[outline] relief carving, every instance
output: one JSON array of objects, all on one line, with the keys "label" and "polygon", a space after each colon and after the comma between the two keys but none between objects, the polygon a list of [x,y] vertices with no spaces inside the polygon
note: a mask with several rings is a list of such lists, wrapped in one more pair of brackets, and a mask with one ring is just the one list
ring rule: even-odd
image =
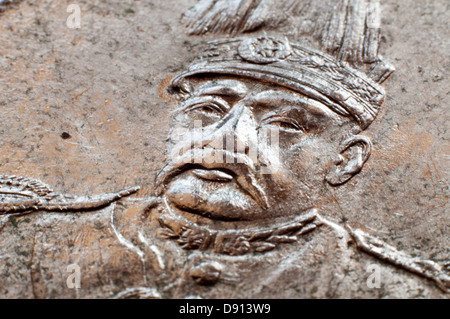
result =
[{"label": "relief carving", "polygon": [[[308,268],[306,260],[297,265],[296,259],[306,258],[312,263],[329,254],[341,253],[342,260],[350,265],[350,255],[357,251],[367,254],[391,266],[433,281],[444,293],[450,291],[450,277],[446,267],[435,262],[411,257],[360,229],[352,229],[350,220],[339,224],[322,216],[320,208],[323,195],[357,177],[373,153],[372,141],[364,133],[385,106],[386,93],[383,84],[395,70],[379,56],[381,11],[379,0],[304,1],[300,0],[202,0],[184,15],[182,20],[191,38],[214,34],[226,39],[210,41],[197,47],[199,54],[186,70],[174,77],[167,88],[173,99],[172,125],[167,142],[167,162],[157,176],[154,197],[124,198],[139,192],[139,187],[132,187],[116,193],[87,197],[76,197],[57,193],[38,180],[14,176],[0,176],[0,230],[10,216],[36,213],[37,218],[45,218],[45,212],[90,212],[104,209],[102,213],[111,215],[109,227],[117,240],[142,263],[145,287],[130,287],[116,294],[115,298],[137,298],[186,297],[189,291],[207,292],[215,286],[236,284],[245,276],[252,276],[245,267],[260,269],[269,280],[294,264],[291,269]],[[298,40],[303,35],[319,41],[320,50],[310,48]],[[284,263],[279,269],[271,268],[278,259]],[[336,238],[322,244],[322,235]]]}]

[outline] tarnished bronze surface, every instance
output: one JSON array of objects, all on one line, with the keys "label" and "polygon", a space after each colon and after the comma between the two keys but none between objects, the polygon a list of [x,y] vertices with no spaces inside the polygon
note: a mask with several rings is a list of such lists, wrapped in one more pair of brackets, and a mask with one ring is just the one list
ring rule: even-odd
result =
[{"label": "tarnished bronze surface", "polygon": [[333,1],[286,0],[226,0],[128,2],[80,1],[76,3],[46,0],[38,2],[22,0],[0,3],[1,134],[0,188],[0,298],[448,298],[450,286],[448,183],[448,33],[449,9],[446,1],[337,0]]}]

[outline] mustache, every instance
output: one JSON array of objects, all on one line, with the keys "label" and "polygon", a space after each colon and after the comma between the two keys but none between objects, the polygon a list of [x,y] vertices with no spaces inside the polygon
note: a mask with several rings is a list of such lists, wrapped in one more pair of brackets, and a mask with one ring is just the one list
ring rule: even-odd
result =
[{"label": "mustache", "polygon": [[[248,156],[244,154],[209,148],[203,149],[191,149],[169,162],[158,174],[156,178],[156,190],[158,196],[162,195],[170,181],[178,175],[194,166],[209,169],[224,169],[233,173],[233,177],[238,185],[254,199],[258,205],[264,208],[268,208],[269,206],[266,194],[257,180],[257,174],[254,163]],[[223,159],[219,162],[211,159]]]}]

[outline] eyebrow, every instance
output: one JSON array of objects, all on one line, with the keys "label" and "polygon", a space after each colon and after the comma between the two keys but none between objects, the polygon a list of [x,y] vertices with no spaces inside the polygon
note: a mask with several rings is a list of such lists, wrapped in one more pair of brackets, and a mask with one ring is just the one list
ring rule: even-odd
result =
[{"label": "eyebrow", "polygon": [[256,106],[261,106],[267,108],[276,108],[288,105],[297,109],[302,110],[306,110],[310,113],[317,116],[323,116],[325,115],[334,118],[339,118],[337,114],[331,110],[326,106],[318,101],[307,97],[296,94],[290,93],[283,91],[270,90],[259,93],[255,96],[253,100]]},{"label": "eyebrow", "polygon": [[242,98],[248,93],[248,88],[242,83],[235,81],[229,80],[231,81],[223,81],[219,82],[207,83],[201,86],[193,92],[193,95],[198,96],[202,96],[215,95],[224,97],[235,98]]}]

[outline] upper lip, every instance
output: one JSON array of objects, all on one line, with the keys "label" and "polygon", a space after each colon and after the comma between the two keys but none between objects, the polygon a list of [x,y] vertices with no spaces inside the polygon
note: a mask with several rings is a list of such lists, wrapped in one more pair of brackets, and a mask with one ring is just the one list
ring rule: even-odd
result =
[{"label": "upper lip", "polygon": [[[175,177],[185,171],[193,168],[198,169],[222,172],[234,178],[239,186],[247,192],[261,207],[268,208],[268,203],[266,195],[263,189],[258,183],[256,177],[256,172],[253,163],[249,157],[240,153],[232,153],[225,150],[221,150],[206,148],[204,149],[191,149],[167,164],[156,177],[157,194],[161,195],[170,181]],[[221,163],[215,162],[210,163],[209,159],[213,158],[216,156],[221,156],[220,158],[232,159],[233,163]]]},{"label": "upper lip", "polygon": [[213,170],[198,169],[194,169],[193,168],[192,173],[196,176],[203,179],[212,181],[225,182],[231,181],[233,178],[233,176],[227,172],[222,170],[213,169]]}]

